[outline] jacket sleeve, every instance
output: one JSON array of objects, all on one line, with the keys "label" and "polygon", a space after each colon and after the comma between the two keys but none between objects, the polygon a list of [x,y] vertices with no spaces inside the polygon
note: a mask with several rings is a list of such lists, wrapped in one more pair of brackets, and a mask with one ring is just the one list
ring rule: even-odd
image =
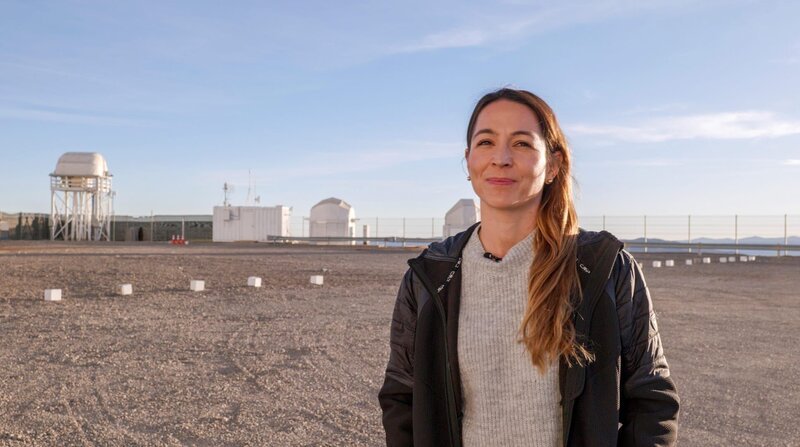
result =
[{"label": "jacket sleeve", "polygon": [[619,445],[627,447],[642,446],[672,446],[676,444],[680,401],[665,358],[650,294],[638,264],[627,251],[623,250],[618,255],[616,268],[616,291],[622,350],[621,357],[620,414]]},{"label": "jacket sleeve", "polygon": [[396,301],[393,313],[390,334],[390,353],[383,386],[379,392],[378,398],[383,412],[383,424],[385,429],[387,446],[413,446],[412,425],[413,354],[414,350],[414,338],[416,327],[416,303],[411,282],[412,274],[410,268],[403,278]]}]

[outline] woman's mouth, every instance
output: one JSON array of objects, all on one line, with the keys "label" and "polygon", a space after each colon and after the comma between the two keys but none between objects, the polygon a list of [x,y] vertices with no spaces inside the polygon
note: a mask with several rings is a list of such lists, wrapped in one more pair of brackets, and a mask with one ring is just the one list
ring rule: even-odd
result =
[{"label": "woman's mouth", "polygon": [[512,184],[516,181],[515,180],[507,178],[491,177],[486,179],[486,180],[489,184],[496,185],[508,185]]}]

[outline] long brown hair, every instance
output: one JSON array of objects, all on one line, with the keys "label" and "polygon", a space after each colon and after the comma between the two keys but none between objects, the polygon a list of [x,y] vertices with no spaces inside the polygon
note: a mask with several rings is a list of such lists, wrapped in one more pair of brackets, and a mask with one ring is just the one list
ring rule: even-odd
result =
[{"label": "long brown hair", "polygon": [[471,147],[472,134],[479,114],[488,104],[503,99],[513,101],[531,109],[537,118],[547,146],[547,162],[552,163],[555,153],[560,153],[562,159],[558,173],[551,184],[545,184],[536,218],[533,244],[534,260],[529,268],[528,289],[528,299],[520,329],[520,342],[525,345],[533,364],[543,373],[552,362],[561,357],[568,365],[590,363],[594,356],[576,340],[575,326],[572,319],[573,307],[570,297],[581,292],[576,266],[578,222],[573,200],[571,166],[571,154],[565,137],[550,106],[542,99],[528,91],[504,88],[482,96],[475,107],[467,128],[467,146]]}]

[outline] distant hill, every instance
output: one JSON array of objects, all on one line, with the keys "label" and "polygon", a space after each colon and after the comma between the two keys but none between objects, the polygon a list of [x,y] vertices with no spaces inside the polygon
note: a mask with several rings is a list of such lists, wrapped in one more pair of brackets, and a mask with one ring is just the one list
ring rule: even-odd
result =
[{"label": "distant hill", "polygon": [[[783,244],[784,240],[783,237],[777,237],[767,238],[756,236],[738,239],[740,244],[761,244],[766,245]],[[693,238],[691,243],[716,244],[731,244],[735,243],[734,238]],[[646,242],[676,242],[683,243],[687,240],[668,240],[657,238],[648,238]],[[787,243],[791,245],[796,245],[800,244],[800,236],[789,236],[787,239]],[[643,237],[640,237],[626,241],[643,243],[645,241]]]},{"label": "distant hill", "polygon": [[[739,239],[739,244],[753,244],[768,245],[783,244],[783,237],[767,238],[755,236]],[[715,244],[732,244],[736,242],[733,238],[693,238],[692,243]],[[772,248],[764,250],[748,250],[740,249],[739,254],[762,255],[775,255],[776,251]],[[648,247],[647,253],[666,253],[685,252],[682,249]],[[733,249],[724,249],[702,248],[703,253],[730,253],[734,251]],[[787,243],[791,245],[800,245],[800,236],[791,236],[787,238]],[[687,242],[684,240],[676,241],[657,238],[648,238],[646,242]],[[639,253],[644,252],[644,247],[627,247],[628,252]],[[641,237],[625,241],[643,243],[645,238]],[[789,252],[790,255],[800,255],[800,252]]]},{"label": "distant hill", "polygon": [[[747,244],[762,244],[766,245],[775,244],[783,244],[784,240],[783,237],[777,237],[767,238],[756,236],[751,237],[740,238],[738,243]],[[735,243],[734,238],[722,238],[718,239],[710,238],[699,238],[691,240],[692,242],[705,243]],[[788,244],[793,245],[800,244],[800,236],[789,236],[787,239]]]}]

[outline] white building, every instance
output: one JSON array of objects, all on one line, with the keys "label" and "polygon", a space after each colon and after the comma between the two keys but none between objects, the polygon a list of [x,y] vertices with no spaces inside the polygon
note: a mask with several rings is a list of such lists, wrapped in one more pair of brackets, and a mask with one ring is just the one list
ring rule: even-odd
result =
[{"label": "white building", "polygon": [[355,212],[351,205],[341,199],[335,198],[328,198],[318,203],[311,208],[309,220],[309,235],[312,237],[355,237],[355,229],[356,223]]},{"label": "white building", "polygon": [[248,206],[217,206],[213,208],[212,240],[216,242],[253,241],[267,241],[267,236],[290,236],[290,226],[291,208],[279,205],[272,207]]},{"label": "white building", "polygon": [[445,219],[445,223],[443,227],[443,238],[452,236],[467,229],[472,225],[480,220],[480,210],[479,206],[474,199],[460,199],[446,214]]}]

